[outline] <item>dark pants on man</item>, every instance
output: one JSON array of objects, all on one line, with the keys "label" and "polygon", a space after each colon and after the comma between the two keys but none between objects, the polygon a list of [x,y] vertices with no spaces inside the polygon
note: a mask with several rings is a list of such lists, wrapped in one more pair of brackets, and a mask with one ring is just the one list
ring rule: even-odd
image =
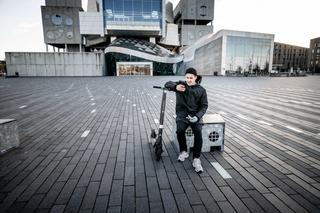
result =
[{"label": "dark pants on man", "polygon": [[195,123],[191,123],[187,121],[182,120],[178,120],[176,121],[177,127],[177,138],[179,143],[180,151],[180,152],[185,151],[187,151],[186,137],[185,133],[187,128],[190,126],[193,132],[194,136],[193,156],[193,158],[199,158],[201,153],[202,145],[203,142],[202,137],[202,124],[198,123],[200,122]]}]

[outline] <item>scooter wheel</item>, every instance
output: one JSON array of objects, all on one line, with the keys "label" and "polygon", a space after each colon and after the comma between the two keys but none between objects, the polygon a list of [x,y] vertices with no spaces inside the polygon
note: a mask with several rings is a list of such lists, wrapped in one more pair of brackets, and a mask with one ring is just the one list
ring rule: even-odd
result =
[{"label": "scooter wheel", "polygon": [[161,154],[160,156],[156,156],[156,160],[159,161],[160,161],[161,157]]},{"label": "scooter wheel", "polygon": [[155,139],[157,136],[157,135],[154,129],[151,130],[151,136],[150,134],[151,138]]},{"label": "scooter wheel", "polygon": [[163,151],[162,147],[162,143],[161,139],[158,138],[154,145],[155,154],[156,156],[156,160],[159,161],[161,157],[161,155]]}]

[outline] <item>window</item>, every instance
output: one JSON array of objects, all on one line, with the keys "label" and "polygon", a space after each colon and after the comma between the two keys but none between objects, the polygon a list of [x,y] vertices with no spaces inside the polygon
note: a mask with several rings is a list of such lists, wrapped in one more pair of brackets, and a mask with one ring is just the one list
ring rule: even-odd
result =
[{"label": "window", "polygon": [[200,16],[205,17],[203,16],[207,16],[207,6],[203,6],[205,5],[201,6],[200,7],[200,11],[199,9],[200,15]]},{"label": "window", "polygon": [[124,2],[122,1],[117,1],[114,5],[114,12],[117,13],[123,13],[124,9]]},{"label": "window", "polygon": [[142,0],[133,0],[133,10],[135,14],[143,12],[142,11]]},{"label": "window", "polygon": [[133,4],[132,6],[132,1],[130,0],[124,0],[124,15],[128,17],[132,17],[133,7],[132,9]]},{"label": "window", "polygon": [[144,0],[143,3],[143,13],[147,13],[150,14],[152,10],[152,5],[150,0]]},{"label": "window", "polygon": [[114,5],[113,0],[105,0],[103,6],[104,4],[104,10],[109,9],[112,11],[114,10]]},{"label": "window", "polygon": [[152,11],[156,11],[161,12],[162,10],[161,0],[153,0],[152,3]]}]

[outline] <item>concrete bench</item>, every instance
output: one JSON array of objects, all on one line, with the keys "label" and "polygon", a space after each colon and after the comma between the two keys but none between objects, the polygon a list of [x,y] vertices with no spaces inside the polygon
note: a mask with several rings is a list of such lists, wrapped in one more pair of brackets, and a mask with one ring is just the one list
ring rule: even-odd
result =
[{"label": "concrete bench", "polygon": [[13,148],[17,147],[20,145],[18,132],[18,128],[17,123],[15,119],[0,119],[0,154],[2,154],[8,151]]},{"label": "concrete bench", "polygon": [[[223,152],[224,148],[225,126],[225,122],[220,114],[205,114],[201,120],[200,122],[203,124],[202,131],[203,144],[202,147],[202,152],[209,152],[216,148]],[[190,127],[188,127],[186,131],[186,138],[188,150],[189,153],[191,148],[192,150],[194,140],[194,136]],[[176,129],[176,123],[174,120],[172,131],[173,129],[172,136],[174,143],[178,150],[179,150],[179,144],[177,140]]]}]

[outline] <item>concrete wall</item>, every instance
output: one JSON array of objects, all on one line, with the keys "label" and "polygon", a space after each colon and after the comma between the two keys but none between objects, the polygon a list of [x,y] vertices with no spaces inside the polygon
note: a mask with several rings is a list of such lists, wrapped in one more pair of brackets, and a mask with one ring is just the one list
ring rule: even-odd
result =
[{"label": "concrete wall", "polygon": [[217,75],[224,75],[221,70],[222,56],[222,38],[217,39],[211,42],[207,45],[203,46],[200,48],[196,50],[193,62],[190,66],[193,67],[199,71],[197,72],[201,75],[213,75],[217,72]]},{"label": "concrete wall", "polygon": [[62,44],[60,45],[69,44],[80,44],[81,40],[79,20],[79,9],[81,8],[73,7],[45,6],[41,6],[42,20],[43,28],[44,42],[48,44]]},{"label": "concrete wall", "polygon": [[194,44],[197,40],[206,35],[209,34],[213,33],[213,26],[199,25],[182,25],[181,32],[181,45],[190,45]]},{"label": "concrete wall", "polygon": [[42,53],[20,52],[6,52],[5,54],[6,58],[8,75],[13,75],[18,71],[20,76],[103,76],[105,73],[105,62],[103,53],[87,53],[89,52],[81,53]]},{"label": "concrete wall", "polygon": [[166,36],[165,37],[161,39],[159,43],[167,45],[175,46],[179,46],[180,44],[178,30],[178,25],[170,23],[167,23],[166,28],[167,28],[166,32]]},{"label": "concrete wall", "polygon": [[80,34],[83,35],[99,35],[104,36],[103,13],[102,15],[102,12],[79,12],[80,28]]},{"label": "concrete wall", "polygon": [[214,0],[180,0],[179,3],[174,10],[174,17],[178,16],[180,13],[182,19],[193,20],[197,19],[198,20],[206,20],[210,21],[214,19]]},{"label": "concrete wall", "polygon": [[46,6],[55,6],[72,7],[82,7],[82,1],[80,0],[46,0],[45,3]]}]

